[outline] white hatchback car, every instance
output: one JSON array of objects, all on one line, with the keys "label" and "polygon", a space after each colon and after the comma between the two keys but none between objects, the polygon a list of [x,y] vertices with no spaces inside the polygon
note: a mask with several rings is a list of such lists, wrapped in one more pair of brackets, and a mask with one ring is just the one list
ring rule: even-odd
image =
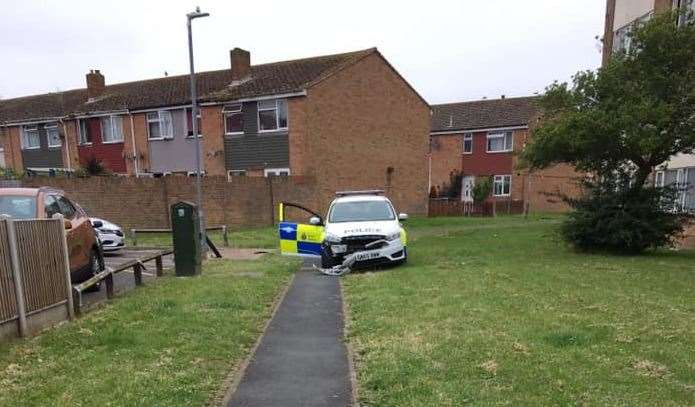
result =
[{"label": "white hatchback car", "polygon": [[113,252],[121,250],[125,247],[125,238],[121,227],[117,225],[102,219],[101,218],[90,218],[93,225],[101,223],[101,227],[94,227],[98,238],[101,243],[104,252]]}]

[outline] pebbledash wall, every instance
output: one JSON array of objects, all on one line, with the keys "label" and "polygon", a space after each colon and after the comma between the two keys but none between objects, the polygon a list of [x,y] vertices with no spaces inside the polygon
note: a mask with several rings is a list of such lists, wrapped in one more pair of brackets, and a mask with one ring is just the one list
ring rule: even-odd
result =
[{"label": "pebbledash wall", "polygon": [[[179,201],[195,202],[195,178],[179,177],[145,178],[121,177],[61,178],[35,177],[23,179],[23,187],[34,187],[49,186],[60,189],[82,206],[92,216],[101,217],[126,228],[164,228],[170,226],[169,206]],[[320,184],[311,176],[269,177],[234,177],[228,181],[225,177],[212,176],[203,178],[203,202],[206,220],[209,225],[225,225],[236,228],[269,226],[277,221],[277,204],[282,201],[298,203],[325,215],[327,197],[320,196]],[[423,216],[420,201],[412,203],[396,203],[398,211]]]}]

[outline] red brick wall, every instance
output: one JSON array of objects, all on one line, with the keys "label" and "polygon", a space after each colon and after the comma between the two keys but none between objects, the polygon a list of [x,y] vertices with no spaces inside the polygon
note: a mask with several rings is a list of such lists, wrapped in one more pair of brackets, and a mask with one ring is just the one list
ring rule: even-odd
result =
[{"label": "red brick wall", "polygon": [[307,174],[316,176],[319,186],[318,207],[325,208],[333,197],[336,190],[353,189],[385,189],[398,210],[415,214],[426,214],[428,199],[428,162],[430,115],[430,108],[378,54],[371,54],[355,64],[340,71],[308,90],[306,111],[307,117]]},{"label": "red brick wall", "polygon": [[201,124],[203,137],[201,146],[203,150],[202,152],[205,171],[210,175],[222,175],[226,176],[224,144],[224,124],[221,106],[207,106],[201,108]]},{"label": "red brick wall", "polygon": [[431,186],[441,189],[450,183],[450,174],[454,171],[461,171],[462,137],[459,133],[450,135],[437,135],[431,137],[431,176]]},{"label": "red brick wall", "polygon": [[20,127],[18,126],[14,126],[12,127],[3,128],[5,140],[4,144],[6,165],[11,168],[20,173],[24,170],[21,152]]},{"label": "red brick wall", "polygon": [[[24,186],[29,187],[51,186],[60,189],[86,209],[92,215],[104,218],[126,228],[163,228],[169,226],[169,209],[170,205],[181,200],[195,202],[195,179],[187,177],[141,178],[127,177],[56,178],[37,177],[24,179]],[[316,194],[316,184],[313,179],[306,177],[234,177],[230,183],[223,176],[212,176],[203,178],[204,210],[208,225],[227,225],[231,227],[254,227],[271,225],[274,219],[278,202],[287,201],[303,204],[323,213],[326,208],[313,206],[312,199]]]}]

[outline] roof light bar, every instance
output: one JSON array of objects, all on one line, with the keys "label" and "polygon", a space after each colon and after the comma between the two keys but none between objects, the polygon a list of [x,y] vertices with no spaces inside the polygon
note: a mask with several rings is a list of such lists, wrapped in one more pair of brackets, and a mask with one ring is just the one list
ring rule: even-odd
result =
[{"label": "roof light bar", "polygon": [[384,191],[382,190],[364,190],[358,191],[360,190],[356,191],[340,191],[336,192],[336,196],[341,197],[357,195],[384,195]]}]

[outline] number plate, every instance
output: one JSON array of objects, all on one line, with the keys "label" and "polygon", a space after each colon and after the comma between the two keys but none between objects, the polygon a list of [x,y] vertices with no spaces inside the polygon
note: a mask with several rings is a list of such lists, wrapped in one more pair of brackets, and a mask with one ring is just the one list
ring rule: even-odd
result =
[{"label": "number plate", "polygon": [[356,255],[355,259],[357,260],[355,261],[362,261],[374,259],[380,257],[380,256],[379,252],[364,252],[366,253],[361,253]]}]

